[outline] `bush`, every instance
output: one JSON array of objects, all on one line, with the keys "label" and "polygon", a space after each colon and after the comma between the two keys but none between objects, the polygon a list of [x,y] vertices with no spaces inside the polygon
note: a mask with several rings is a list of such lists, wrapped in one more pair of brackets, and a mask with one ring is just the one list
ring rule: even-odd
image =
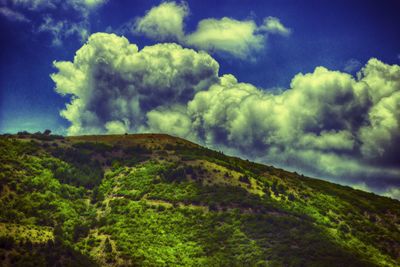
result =
[{"label": "bush", "polygon": [[275,196],[278,196],[279,195],[278,186],[278,185],[277,181],[274,181],[271,187],[271,189]]},{"label": "bush", "polygon": [[240,177],[239,180],[239,181],[250,185],[251,184],[250,181],[249,177],[245,175],[244,175]]},{"label": "bush", "polygon": [[161,171],[161,177],[168,182],[173,182],[175,181],[180,182],[185,180],[186,178],[186,171],[183,167],[173,168],[175,167],[171,168]]},{"label": "bush", "polygon": [[350,232],[350,229],[348,225],[344,223],[341,223],[339,226],[339,230],[346,234]]},{"label": "bush", "polygon": [[104,155],[105,155],[106,152],[111,152],[113,149],[114,148],[110,145],[104,143],[96,142],[81,142],[79,143],[73,144],[73,147],[81,151],[81,150],[85,150],[82,152],[87,152],[88,154],[97,153]]},{"label": "bush", "polygon": [[91,159],[90,155],[83,153],[77,149],[56,147],[52,151],[52,155],[70,164],[67,164],[55,161],[50,161],[48,166],[53,172],[55,177],[61,182],[78,186],[83,186],[86,188],[90,189],[100,184],[104,173],[99,162]]},{"label": "bush", "polygon": [[82,225],[79,224],[75,225],[73,233],[73,239],[75,242],[80,239],[80,238],[85,237],[89,234],[89,230],[90,230],[89,226],[84,224]]},{"label": "bush", "polygon": [[285,194],[285,190],[286,191],[284,186],[281,184],[279,184],[277,188],[278,192],[281,194]]}]

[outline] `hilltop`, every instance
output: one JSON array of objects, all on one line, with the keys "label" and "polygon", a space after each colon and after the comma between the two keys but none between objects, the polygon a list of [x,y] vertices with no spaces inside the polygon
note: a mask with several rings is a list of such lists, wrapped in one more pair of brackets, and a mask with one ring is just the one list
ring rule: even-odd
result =
[{"label": "hilltop", "polygon": [[68,137],[39,134],[21,133],[17,135],[0,135],[0,261],[2,266],[381,266],[397,266],[400,260],[400,205],[399,201],[245,160],[208,149],[186,140],[162,134],[109,135]]}]

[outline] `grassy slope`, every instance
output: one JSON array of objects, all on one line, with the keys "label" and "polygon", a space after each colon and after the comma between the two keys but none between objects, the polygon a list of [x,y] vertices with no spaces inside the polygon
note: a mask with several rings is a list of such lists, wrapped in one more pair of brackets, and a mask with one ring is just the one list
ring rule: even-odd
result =
[{"label": "grassy slope", "polygon": [[0,261],[5,265],[53,265],[166,266],[395,266],[400,259],[400,202],[360,191],[231,157],[201,147],[185,140],[165,135],[143,134],[145,135],[88,136],[61,138],[41,136],[0,137]]}]

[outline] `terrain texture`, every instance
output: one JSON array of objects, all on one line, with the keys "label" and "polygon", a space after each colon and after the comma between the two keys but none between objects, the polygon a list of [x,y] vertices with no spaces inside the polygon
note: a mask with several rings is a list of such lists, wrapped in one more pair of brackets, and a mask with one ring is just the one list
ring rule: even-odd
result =
[{"label": "terrain texture", "polygon": [[0,136],[0,266],[400,266],[400,202],[398,201],[275,168],[224,155],[185,140],[166,135],[155,134],[62,137],[45,134],[17,134]]}]

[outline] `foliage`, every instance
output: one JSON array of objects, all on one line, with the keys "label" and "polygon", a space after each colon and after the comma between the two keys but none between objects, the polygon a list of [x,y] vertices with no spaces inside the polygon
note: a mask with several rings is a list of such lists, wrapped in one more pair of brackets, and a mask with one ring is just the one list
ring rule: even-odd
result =
[{"label": "foliage", "polygon": [[113,266],[395,266],[398,261],[400,237],[399,229],[400,203],[394,200],[243,160],[210,150],[179,139],[155,135],[55,138],[48,132],[41,134],[50,138],[37,138],[38,134],[21,133],[17,135],[0,136],[0,260],[3,266],[94,266],[98,265]]}]

